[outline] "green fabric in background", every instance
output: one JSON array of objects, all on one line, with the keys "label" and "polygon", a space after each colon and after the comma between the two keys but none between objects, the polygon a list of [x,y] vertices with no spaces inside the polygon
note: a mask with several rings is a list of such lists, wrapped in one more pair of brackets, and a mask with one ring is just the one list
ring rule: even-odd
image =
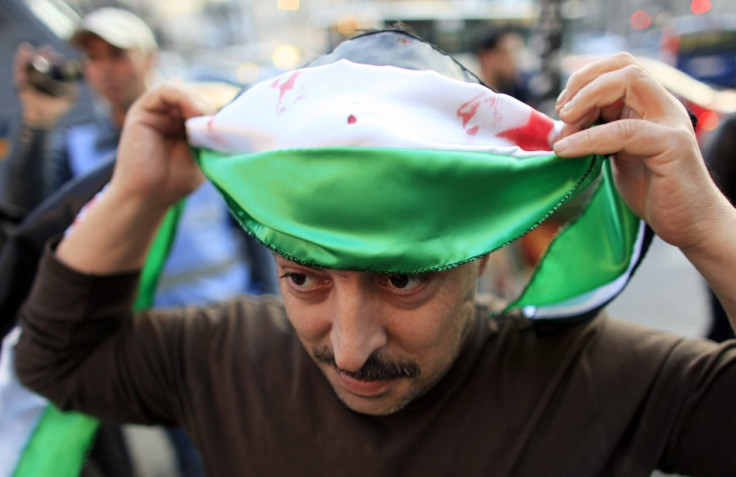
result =
[{"label": "green fabric in background", "polygon": [[[48,402],[20,458],[13,474],[14,477],[76,477],[80,475],[100,422],[92,417],[72,411],[64,412]],[[133,307],[135,311],[151,308],[159,278],[175,236],[179,218],[185,203],[183,199],[170,209],[164,219],[149,250],[141,275],[137,297]]]}]

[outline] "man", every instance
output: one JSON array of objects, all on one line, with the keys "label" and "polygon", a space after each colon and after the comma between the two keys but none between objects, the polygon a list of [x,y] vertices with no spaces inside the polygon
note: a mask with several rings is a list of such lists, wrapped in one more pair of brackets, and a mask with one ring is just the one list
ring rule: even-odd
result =
[{"label": "man", "polygon": [[[48,57],[53,61],[58,61],[57,55],[46,48],[34,49],[28,44],[22,44],[18,49],[15,60],[15,80],[20,100],[23,130],[21,134],[21,151],[14,159],[14,167],[25,170],[25,174],[17,173],[19,177],[47,179],[33,172],[41,166],[53,169],[50,184],[28,184],[11,187],[12,197],[15,204],[30,210],[52,191],[73,177],[82,174],[109,157],[116,149],[125,115],[132,104],[152,83],[157,57],[157,44],[153,33],[145,23],[131,12],[113,8],[102,8],[86,16],[84,23],[71,37],[70,42],[84,53],[84,78],[96,100],[96,117],[93,121],[69,128],[56,144],[48,144],[53,141],[51,135],[58,122],[76,102],[76,88],[69,87],[62,96],[52,96],[36,89],[30,84],[26,66],[37,55]],[[52,156],[45,162],[41,162],[48,154]]]},{"label": "man", "polygon": [[500,28],[489,28],[475,43],[474,52],[478,61],[479,74],[483,81],[497,92],[508,94],[524,102],[532,101],[526,86],[522,80],[519,68],[519,58],[523,44],[523,37],[513,30]]},{"label": "man", "polygon": [[[716,130],[709,136],[702,148],[705,161],[714,178],[715,182],[732,204],[736,203],[736,170],[734,166],[733,157],[736,152],[736,114],[732,114],[726,117]],[[734,338],[734,331],[717,297],[709,291],[711,310],[711,316],[706,338],[719,342]]]},{"label": "man", "polygon": [[[96,108],[93,120],[58,131],[57,123],[76,101],[76,89],[70,86],[62,96],[53,96],[37,89],[31,84],[26,66],[37,54],[56,62],[58,55],[44,47],[36,50],[26,43],[20,46],[15,57],[15,79],[22,111],[22,127],[18,151],[11,160],[10,198],[17,206],[29,212],[51,193],[73,178],[82,176],[112,160],[120,138],[120,131],[130,107],[149,87],[154,80],[158,48],[154,34],[142,19],[126,9],[102,8],[87,14],[69,41],[82,52],[84,79],[93,94]],[[181,210],[176,234],[156,291],[153,304],[159,306],[202,304],[225,299],[240,293],[278,293],[274,268],[264,247],[238,231],[218,193],[211,185],[205,184],[189,197]],[[181,463],[182,468],[193,468],[191,475],[196,475],[196,456],[189,454],[185,438],[172,429],[179,458],[195,461]]]},{"label": "man", "polygon": [[[736,413],[732,404],[736,354],[732,346],[679,338],[598,317],[557,326],[539,326],[515,313],[493,321],[474,303],[476,280],[485,265],[474,246],[487,240],[465,232],[488,224],[463,220],[477,212],[428,181],[427,168],[435,167],[452,192],[471,186],[451,174],[503,176],[523,180],[514,170],[528,167],[536,173],[600,163],[589,154],[611,154],[616,182],[625,202],[667,242],[680,247],[708,280],[732,318],[736,305],[736,289],[730,277],[736,258],[731,238],[736,230],[736,213],[707,177],[686,110],[628,55],[621,54],[590,65],[572,76],[557,105],[565,128],[551,131],[556,155],[571,159],[536,159],[511,147],[510,158],[475,149],[476,138],[496,136],[498,124],[484,119],[497,117],[499,99],[482,87],[429,72],[327,60],[253,88],[234,104],[263,105],[250,116],[235,106],[207,119],[192,119],[214,111],[180,86],[164,85],[144,95],[126,120],[115,175],[108,190],[58,246],[45,255],[35,287],[23,310],[17,367],[22,380],[64,408],[77,408],[110,420],[182,423],[202,452],[209,474],[314,475],[647,475],[655,467],[684,474],[730,475],[736,467],[729,438]],[[188,120],[190,141],[210,139],[222,152],[198,152],[201,169],[221,185],[243,225],[275,248],[283,301],[238,299],[214,307],[129,314],[137,273],[166,210],[203,180],[181,126]],[[383,166],[381,193],[406,216],[390,217],[349,192],[354,185],[364,195],[377,187],[372,174]],[[304,164],[290,190],[274,190],[267,199],[251,193],[265,177],[289,175],[293,163]],[[495,244],[520,223],[538,219],[526,216],[492,228]],[[392,141],[378,139],[383,149],[357,147],[376,127]],[[312,153],[305,147],[317,129],[325,129],[327,146]],[[370,182],[342,172],[361,162]],[[433,234],[437,244],[412,241],[439,228],[451,235]],[[388,36],[388,43],[401,50],[413,40]],[[426,206],[438,194],[449,213]],[[318,117],[294,114],[329,104]],[[253,123],[273,123],[274,129],[250,130]],[[373,119],[396,117],[391,129]],[[347,94],[330,103],[324,91]],[[465,139],[440,153],[452,137]],[[433,219],[441,216],[453,221],[450,228]],[[479,209],[502,213],[492,202]],[[403,169],[411,169],[411,181],[403,182]],[[324,218],[323,207],[331,208],[335,215]],[[344,82],[325,82],[330,73]],[[502,205],[517,213],[514,200]],[[398,147],[420,143],[432,148]],[[607,123],[588,129],[600,117]],[[368,94],[361,81],[375,85]],[[239,175],[232,189],[227,179]]]},{"label": "man", "polygon": [[[102,8],[89,13],[69,40],[83,52],[84,77],[96,99],[97,115],[93,121],[73,126],[63,132],[57,140],[53,140],[52,134],[57,122],[76,100],[74,90],[70,88],[65,96],[53,97],[35,89],[28,81],[25,66],[36,53],[54,58],[54,54],[44,49],[36,51],[26,44],[20,46],[16,56],[15,76],[21,102],[23,127],[19,151],[12,160],[10,192],[16,206],[31,210],[47,195],[72,178],[83,175],[112,158],[118,144],[121,127],[130,106],[149,86],[153,80],[158,49],[154,34],[144,21],[129,11],[115,8]],[[203,303],[223,299],[245,290],[255,293],[277,293],[275,277],[264,248],[247,237],[243,240],[236,232],[218,194],[210,185],[204,185],[188,199],[179,223],[179,231],[156,297],[156,305]],[[216,249],[208,246],[214,239],[220,244]],[[51,168],[52,174],[44,173],[45,168]]]},{"label": "man", "polygon": [[[525,39],[516,31],[507,27],[488,27],[475,39],[472,49],[478,64],[478,73],[481,79],[494,90],[500,93],[509,95],[532,106],[536,106],[535,99],[529,90],[527,78],[520,68],[521,56]],[[564,220],[560,217],[565,211],[559,211],[557,215],[545,221],[514,244],[491,256],[492,266],[484,280],[492,284],[493,293],[503,296],[513,295],[526,281],[529,275],[545,252],[555,234]]]}]

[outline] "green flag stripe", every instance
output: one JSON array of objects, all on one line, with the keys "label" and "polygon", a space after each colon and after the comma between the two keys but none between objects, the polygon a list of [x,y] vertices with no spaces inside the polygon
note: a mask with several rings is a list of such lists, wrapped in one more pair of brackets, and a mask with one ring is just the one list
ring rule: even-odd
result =
[{"label": "green flag stripe", "polygon": [[78,476],[84,462],[86,454],[98,425],[98,421],[91,417],[75,412],[61,412],[53,404],[48,404],[43,413],[30,441],[24,451],[13,475],[19,477],[58,476]]},{"label": "green flag stripe", "polygon": [[[611,282],[628,270],[639,228],[640,221],[626,205],[616,191],[609,162],[605,162],[602,179],[588,205],[579,217],[562,231],[552,243],[520,297],[509,305],[508,309],[526,306],[544,306],[563,302]],[[559,277],[566,277],[561,283]]]},{"label": "green flag stripe", "polygon": [[331,268],[396,273],[416,273],[453,267],[492,251],[520,237],[541,222],[546,216],[586,188],[599,172],[603,160],[594,156],[563,160],[548,152],[524,158],[502,153],[388,148],[327,147],[307,149],[289,149],[250,154],[231,155],[203,149],[195,150],[202,170],[224,196],[234,215],[243,227],[271,249],[298,262]]},{"label": "green flag stripe", "polygon": [[[18,477],[36,477],[43,476],[66,477],[75,477],[80,474],[89,448],[92,443],[99,424],[98,419],[76,412],[62,412],[49,403],[46,407],[20,459],[13,476]],[[158,280],[174,239],[179,218],[185,202],[181,201],[169,210],[157,233],[153,243],[148,253],[139,284],[137,297],[133,307],[135,311],[148,308],[152,305]]]},{"label": "green flag stripe", "polygon": [[146,261],[142,270],[137,296],[133,306],[133,310],[137,311],[148,308],[152,306],[158,282],[162,270],[176,234],[176,228],[180,217],[184,207],[185,202],[183,199],[173,206],[168,212],[163,221],[147,255]]}]

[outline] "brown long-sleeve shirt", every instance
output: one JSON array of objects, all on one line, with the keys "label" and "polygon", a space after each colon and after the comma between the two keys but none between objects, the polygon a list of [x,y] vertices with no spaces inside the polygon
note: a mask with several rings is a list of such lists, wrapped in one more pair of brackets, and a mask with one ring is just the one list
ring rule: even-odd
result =
[{"label": "brown long-sleeve shirt", "polygon": [[688,339],[601,317],[562,330],[548,331],[521,319],[489,320],[480,311],[473,332],[455,365],[434,389],[396,414],[378,418],[355,413],[343,405],[302,347],[276,298],[238,299],[207,308],[156,310],[131,316],[129,312],[136,285],[136,274],[100,277],[82,275],[64,266],[49,253],[42,260],[35,288],[21,313],[23,330],[17,350],[17,370],[24,383],[66,409],[74,408],[106,420],[151,423],[181,423],[201,452],[209,475],[299,476],[320,475],[351,476],[648,476],[655,467],[688,475],[736,475],[736,347]]}]

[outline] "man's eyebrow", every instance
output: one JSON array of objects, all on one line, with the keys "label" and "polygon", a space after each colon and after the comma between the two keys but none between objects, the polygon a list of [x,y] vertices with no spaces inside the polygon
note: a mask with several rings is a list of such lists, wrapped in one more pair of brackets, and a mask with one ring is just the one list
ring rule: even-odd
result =
[{"label": "man's eyebrow", "polygon": [[305,264],[291,260],[279,256],[276,260],[277,263],[282,266],[296,266],[304,268],[307,268],[320,271],[328,269],[327,267],[316,265],[309,264]]},{"label": "man's eyebrow", "polygon": [[419,272],[371,272],[377,275],[384,276],[393,276],[402,275],[414,277],[426,276],[435,275],[442,271],[421,271]]}]

